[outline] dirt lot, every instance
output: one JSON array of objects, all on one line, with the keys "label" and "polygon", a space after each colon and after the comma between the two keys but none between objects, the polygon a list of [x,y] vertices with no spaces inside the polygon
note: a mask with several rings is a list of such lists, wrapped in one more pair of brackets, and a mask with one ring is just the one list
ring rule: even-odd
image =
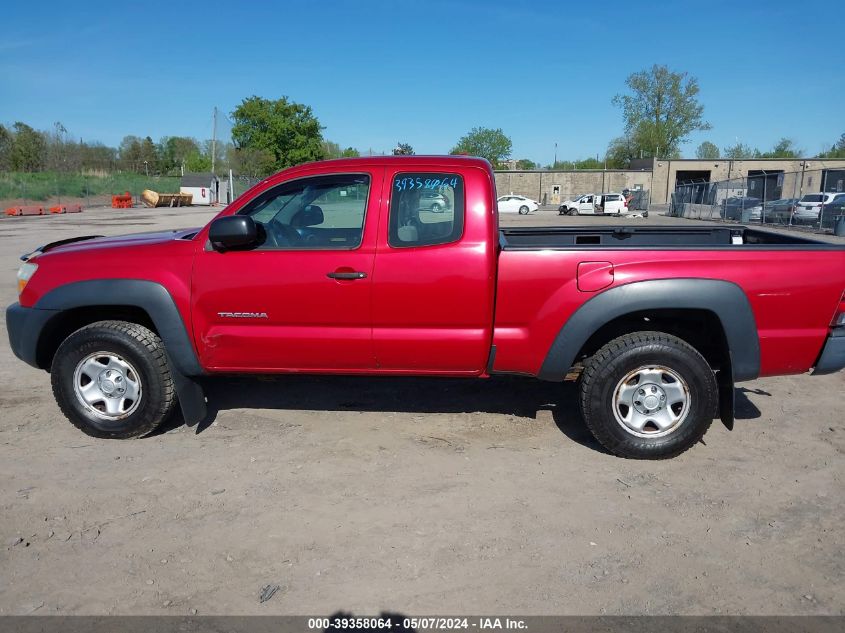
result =
[{"label": "dirt lot", "polygon": [[[845,420],[841,410],[845,375],[764,379],[743,385],[738,393],[739,419],[732,433],[715,421],[703,444],[667,463],[625,461],[604,453],[590,438],[578,417],[572,387],[511,378],[479,381],[289,377],[272,380],[219,379],[209,391],[215,422],[200,429],[174,425],[153,437],[125,442],[98,441],[81,434],[62,418],[53,400],[47,375],[16,361],[8,347],[3,326],[0,361],[0,614],[329,614],[341,610],[355,612],[541,614],[845,614],[845,493]],[[110,234],[203,224],[213,213],[200,209],[103,211],[72,216],[0,219],[0,297],[5,305],[14,301],[17,256],[30,247],[77,234]],[[542,212],[536,216],[506,218],[508,224],[587,223],[596,219],[570,219]],[[262,586],[281,587],[269,602],[258,603]],[[677,222],[652,213],[649,222]]]}]

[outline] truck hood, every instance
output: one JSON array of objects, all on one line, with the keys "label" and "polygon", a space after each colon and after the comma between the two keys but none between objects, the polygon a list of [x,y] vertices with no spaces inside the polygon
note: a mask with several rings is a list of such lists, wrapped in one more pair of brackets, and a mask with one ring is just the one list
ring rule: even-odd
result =
[{"label": "truck hood", "polygon": [[40,246],[31,252],[21,256],[21,260],[25,261],[48,252],[62,253],[76,251],[85,251],[126,246],[135,246],[151,244],[158,244],[172,241],[192,238],[201,228],[190,228],[165,231],[147,232],[108,237],[94,235],[71,238],[50,243]]}]

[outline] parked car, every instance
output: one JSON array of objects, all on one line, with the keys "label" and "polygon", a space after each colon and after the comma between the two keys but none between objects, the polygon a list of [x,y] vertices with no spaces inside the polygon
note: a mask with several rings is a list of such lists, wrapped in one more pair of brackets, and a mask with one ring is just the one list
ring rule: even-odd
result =
[{"label": "parked car", "polygon": [[424,191],[420,192],[419,205],[420,210],[427,210],[436,213],[441,213],[444,211],[449,209],[451,205],[449,198],[442,193],[437,191]]},{"label": "parked car", "polygon": [[775,200],[770,203],[771,207],[770,212],[767,209],[766,220],[774,223],[789,224],[791,220],[792,215],[799,200],[798,198],[786,198],[784,199]]},{"label": "parked car", "polygon": [[750,213],[749,217],[749,221],[761,222],[765,220],[767,223],[776,222],[774,212],[776,203],[782,202],[780,200],[774,200],[759,204],[745,210]]},{"label": "parked car", "polygon": [[559,208],[559,215],[620,215],[628,212],[628,202],[625,196],[620,193],[614,193],[594,194],[590,193],[563,202]]},{"label": "parked car", "polygon": [[804,194],[796,206],[793,218],[793,223],[808,223],[812,224],[818,222],[822,205],[826,206],[831,203],[837,194],[835,193],[811,193],[809,194]]},{"label": "parked car", "polygon": [[742,218],[744,212],[748,212],[753,208],[761,204],[761,199],[754,197],[737,196],[725,199],[722,204],[722,218],[740,221],[744,221]]},{"label": "parked car", "polygon": [[[487,160],[464,157],[388,156],[302,164],[265,179],[232,202],[204,227],[115,237],[83,236],[47,244],[24,256],[17,278],[19,300],[6,310],[6,329],[15,356],[48,372],[59,409],[82,432],[99,438],[126,439],[152,433],[179,405],[187,424],[206,420],[205,378],[230,374],[330,374],[486,378],[495,374],[529,375],[555,382],[578,378],[581,413],[589,429],[608,451],[624,457],[652,459],[673,457],[699,443],[717,413],[730,428],[734,420],[734,383],[772,375],[835,372],[845,367],[845,245],[733,226],[529,227],[498,229],[494,172]],[[453,212],[420,219],[416,181],[447,183]],[[357,189],[356,204],[336,204],[339,190]],[[444,397],[432,388],[428,398]]]},{"label": "parked car", "polygon": [[835,194],[835,197],[829,205],[825,205],[823,212],[823,216],[820,224],[822,228],[833,228],[838,218],[845,215],[845,193]]},{"label": "parked car", "polygon": [[540,206],[538,202],[524,196],[512,194],[500,196],[497,200],[498,208],[499,212],[517,212],[524,215],[537,210]]}]

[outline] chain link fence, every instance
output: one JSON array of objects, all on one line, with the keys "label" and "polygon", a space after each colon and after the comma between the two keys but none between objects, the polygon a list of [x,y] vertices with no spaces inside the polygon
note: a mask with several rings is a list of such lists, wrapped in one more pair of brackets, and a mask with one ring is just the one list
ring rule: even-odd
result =
[{"label": "chain link fence", "polygon": [[697,182],[679,183],[671,196],[670,215],[696,219],[729,221],[747,224],[754,223],[802,228],[819,232],[835,230],[840,222],[839,231],[845,231],[845,169],[822,169],[791,172],[758,170],[744,177],[715,182]]},{"label": "chain link fence", "polygon": [[[142,205],[141,196],[144,190],[151,190],[161,194],[180,193],[182,179],[178,176],[159,176],[117,171],[113,172],[95,170],[88,172],[71,173],[65,172],[0,172],[0,216],[6,208],[33,205],[45,207],[72,204],[80,204],[83,208],[108,207],[112,206],[112,196],[129,194],[135,206]],[[219,193],[215,201],[220,205],[228,204],[262,179],[248,176],[233,174],[231,181],[232,195],[229,194],[229,174],[219,174]]]}]

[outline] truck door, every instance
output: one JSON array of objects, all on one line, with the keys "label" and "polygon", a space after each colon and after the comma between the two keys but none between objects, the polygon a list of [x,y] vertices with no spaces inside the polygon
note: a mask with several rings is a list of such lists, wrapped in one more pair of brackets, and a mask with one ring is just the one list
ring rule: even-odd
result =
[{"label": "truck door", "polygon": [[[492,322],[496,258],[496,231],[489,176],[481,168],[461,169],[460,173],[421,168],[405,171],[392,167],[386,170],[383,188],[383,201],[373,284],[373,342],[377,367],[384,371],[462,375],[482,373],[486,366],[492,340]],[[448,207],[436,214],[419,207],[420,192],[430,190],[439,191],[449,202]]]},{"label": "truck door", "polygon": [[371,370],[374,364],[371,323],[372,279],[383,167],[354,173],[305,176],[277,184],[258,194],[236,213],[250,215],[267,235],[262,244],[252,250],[219,252],[206,245],[195,257],[192,294],[194,333],[203,366],[220,371],[278,370],[283,371],[318,371]]},{"label": "truck door", "polygon": [[583,197],[579,203],[579,214],[595,214],[594,201],[594,195],[588,195]]}]

